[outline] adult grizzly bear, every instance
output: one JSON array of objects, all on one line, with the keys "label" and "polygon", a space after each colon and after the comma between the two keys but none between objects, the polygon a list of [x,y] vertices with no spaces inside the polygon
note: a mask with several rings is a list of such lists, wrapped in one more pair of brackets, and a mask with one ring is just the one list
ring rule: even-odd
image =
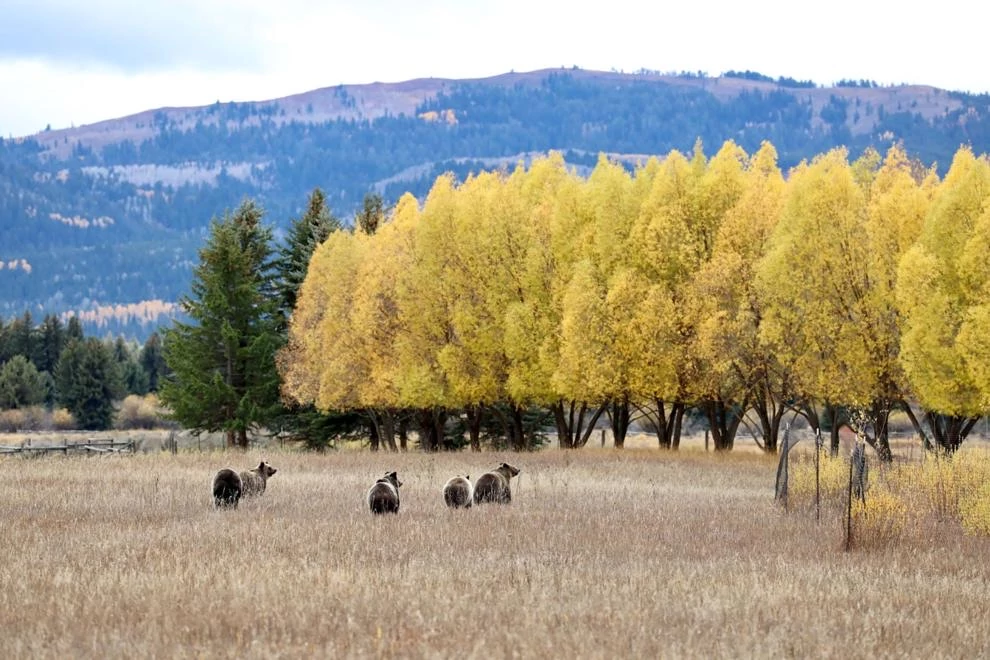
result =
[{"label": "adult grizzly bear", "polygon": [[469,508],[472,503],[472,498],[473,490],[469,475],[462,476],[458,475],[448,480],[443,488],[443,494],[444,500],[447,506],[453,508]]},{"label": "adult grizzly bear", "polygon": [[241,477],[233,469],[225,468],[218,471],[214,477],[212,484],[212,490],[215,506],[217,508],[236,508],[243,491],[243,486]]},{"label": "adult grizzly bear", "polygon": [[511,503],[510,479],[519,474],[520,470],[506,463],[502,463],[498,468],[481,476],[474,485],[473,500],[475,504],[490,502],[495,503]]},{"label": "adult grizzly bear", "polygon": [[367,495],[368,504],[373,514],[398,513],[399,509],[399,487],[403,485],[397,476],[397,472],[388,472],[371,487]]},{"label": "adult grizzly bear", "polygon": [[264,462],[261,462],[257,467],[250,470],[241,472],[240,476],[243,486],[243,495],[248,496],[262,495],[265,492],[267,480],[277,472],[277,469],[272,467]]}]

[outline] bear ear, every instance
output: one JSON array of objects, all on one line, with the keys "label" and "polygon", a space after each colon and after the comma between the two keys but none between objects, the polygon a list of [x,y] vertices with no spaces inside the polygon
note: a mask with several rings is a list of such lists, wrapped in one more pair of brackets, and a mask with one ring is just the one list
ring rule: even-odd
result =
[{"label": "bear ear", "polygon": [[263,461],[261,462],[260,462],[257,469],[262,470],[266,469],[265,468],[265,462]]}]

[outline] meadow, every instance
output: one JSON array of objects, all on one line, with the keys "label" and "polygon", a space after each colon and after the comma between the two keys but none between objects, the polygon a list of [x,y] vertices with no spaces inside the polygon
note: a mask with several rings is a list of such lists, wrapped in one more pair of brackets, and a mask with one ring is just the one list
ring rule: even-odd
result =
[{"label": "meadow", "polygon": [[[225,453],[189,451],[84,457],[0,458],[0,625],[6,657],[471,658],[846,657],[986,657],[990,652],[985,616],[990,609],[990,540],[965,534],[957,522],[931,519],[894,543],[843,551],[842,505],[828,502],[818,523],[808,503],[792,503],[787,512],[772,501],[776,459],[747,451],[717,456],[688,448],[677,453],[633,447],[525,453],[379,454],[355,450],[315,454],[276,448]],[[505,460],[519,467],[511,505],[452,510],[444,507],[440,490],[448,477],[464,472],[475,478]],[[262,459],[279,468],[263,497],[243,500],[235,511],[214,510],[209,487],[214,472],[224,466],[247,470]],[[387,470],[397,470],[403,483],[399,515],[373,517],[364,500],[368,487]]]}]

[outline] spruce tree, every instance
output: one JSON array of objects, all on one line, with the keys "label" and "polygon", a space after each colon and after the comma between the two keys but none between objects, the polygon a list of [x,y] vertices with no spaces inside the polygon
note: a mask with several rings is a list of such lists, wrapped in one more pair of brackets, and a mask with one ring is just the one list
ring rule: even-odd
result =
[{"label": "spruce tree", "polygon": [[[327,207],[324,193],[317,187],[310,196],[306,212],[292,223],[283,246],[275,263],[276,278],[275,285],[280,312],[280,346],[284,346],[288,336],[288,321],[295,307],[299,289],[305,279],[312,254],[332,233],[343,228],[341,223]],[[357,414],[323,414],[311,405],[282,408],[273,424],[279,432],[290,439],[303,441],[309,448],[324,448],[332,438],[347,436],[363,430],[362,418]]]},{"label": "spruce tree", "polygon": [[160,385],[161,398],[177,421],[196,432],[226,432],[228,446],[247,447],[247,431],[265,427],[278,409],[278,378],[273,357],[279,345],[277,306],[272,288],[272,230],[262,224],[263,212],[253,201],[246,201],[232,214],[212,221],[207,244],[200,252],[200,262],[194,269],[190,295],[182,297],[180,307],[189,321],[176,321],[163,332],[163,356],[171,374]]},{"label": "spruce tree", "polygon": [[0,367],[0,409],[13,409],[33,406],[43,403],[47,394],[46,379],[49,376],[38,371],[34,364],[22,355],[16,355]]},{"label": "spruce tree", "polygon": [[65,344],[65,329],[59,317],[53,314],[48,314],[44,319],[39,329],[40,341],[37,359],[35,365],[39,371],[46,371],[50,373],[54,373],[58,358]]},{"label": "spruce tree", "polygon": [[72,414],[80,428],[87,430],[103,430],[112,428],[115,410],[113,402],[122,395],[123,389],[119,368],[111,347],[94,337],[81,340],[73,340],[68,343],[59,358],[55,378],[59,403]]},{"label": "spruce tree", "polygon": [[305,278],[310,258],[315,249],[333,232],[342,229],[342,224],[331,212],[327,206],[325,194],[317,187],[310,195],[306,212],[291,224],[285,244],[279,251],[279,256],[275,263],[276,277],[275,285],[282,314],[287,321],[295,306],[298,291]]},{"label": "spruce tree", "polygon": [[386,209],[384,201],[381,195],[377,193],[369,193],[364,196],[361,210],[356,213],[355,220],[356,227],[365,233],[370,235],[375,234],[385,220],[386,214]]},{"label": "spruce tree", "polygon": [[161,381],[166,374],[167,370],[162,353],[161,339],[158,333],[154,332],[147,340],[142,348],[139,360],[141,366],[147,375],[148,381],[148,390],[151,392],[157,392]]}]

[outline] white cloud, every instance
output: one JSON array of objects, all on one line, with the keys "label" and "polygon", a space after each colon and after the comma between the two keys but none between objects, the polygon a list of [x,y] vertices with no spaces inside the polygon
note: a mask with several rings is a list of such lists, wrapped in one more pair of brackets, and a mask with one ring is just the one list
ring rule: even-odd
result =
[{"label": "white cloud", "polygon": [[170,0],[166,2],[132,2],[128,0],[8,0],[4,5],[0,30],[0,60],[36,60],[64,67],[110,69],[131,73],[192,66],[215,70],[235,70],[257,67],[261,54],[256,45],[263,26],[264,13],[251,9],[249,4],[231,2],[227,0]]},{"label": "white cloud", "polygon": [[973,4],[959,0],[941,0],[937,11],[919,12],[910,6],[839,0],[811,8],[784,1],[666,3],[630,0],[599,1],[515,0],[479,4],[452,0],[336,0],[144,0],[5,0],[0,22],[0,88],[6,93],[0,107],[0,135],[25,135],[51,125],[56,128],[106,119],[162,106],[204,105],[217,100],[263,100],[342,83],[393,82],[420,77],[482,77],[505,72],[574,65],[596,69],[724,72],[746,69],[829,84],[843,78],[872,79],[883,84],[911,82],[965,91],[990,91],[990,78],[984,67],[982,23],[973,16]]}]

